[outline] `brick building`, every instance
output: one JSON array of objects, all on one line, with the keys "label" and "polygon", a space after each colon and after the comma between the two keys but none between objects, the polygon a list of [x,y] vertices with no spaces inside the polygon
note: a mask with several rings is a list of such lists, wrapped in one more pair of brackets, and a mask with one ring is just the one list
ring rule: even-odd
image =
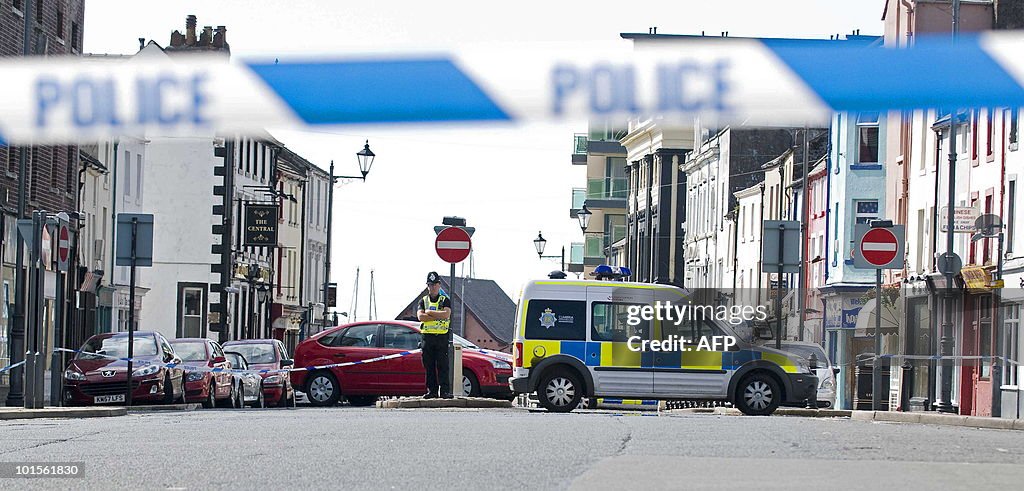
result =
[{"label": "brick building", "polygon": [[[78,148],[74,146],[50,146],[16,147],[0,146],[0,212],[2,216],[2,265],[0,294],[7,305],[13,304],[15,291],[16,225],[19,198],[20,158],[25,155],[25,214],[37,209],[52,211],[71,211],[76,210],[78,154]],[[29,56],[77,56],[81,54],[84,16],[84,0],[0,0],[0,57]],[[10,362],[9,343],[14,312],[4,308],[0,321],[0,366],[5,366]],[[0,375],[0,396],[6,397],[9,375]],[[26,20],[31,28],[26,46],[24,35]],[[46,309],[53,309],[53,300],[51,292],[46,300]]]}]

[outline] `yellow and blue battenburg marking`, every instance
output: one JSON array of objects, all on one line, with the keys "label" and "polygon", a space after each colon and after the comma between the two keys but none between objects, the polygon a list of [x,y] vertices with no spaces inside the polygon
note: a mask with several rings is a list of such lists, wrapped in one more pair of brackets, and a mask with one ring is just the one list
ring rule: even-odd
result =
[{"label": "yellow and blue battenburg marking", "polygon": [[546,358],[556,355],[564,355],[576,358],[589,367],[665,368],[677,368],[714,371],[733,371],[751,361],[763,359],[778,364],[786,373],[795,373],[799,370],[793,360],[784,355],[753,350],[727,351],[673,351],[659,352],[630,350],[627,342],[565,341],[539,340],[527,340],[523,342],[524,356],[524,368],[530,368]]}]

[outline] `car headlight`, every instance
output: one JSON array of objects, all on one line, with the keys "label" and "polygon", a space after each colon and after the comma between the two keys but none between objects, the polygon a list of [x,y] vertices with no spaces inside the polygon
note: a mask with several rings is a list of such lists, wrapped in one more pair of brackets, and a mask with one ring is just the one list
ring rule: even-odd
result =
[{"label": "car headlight", "polygon": [[492,365],[495,369],[500,369],[511,370],[512,366],[507,362],[500,360],[495,359],[491,359],[490,361]]},{"label": "car headlight", "polygon": [[274,384],[281,383],[282,379],[280,375],[271,375],[264,379],[264,383],[270,384]]},{"label": "car headlight", "polygon": [[85,375],[80,372],[70,369],[69,369],[64,372],[65,379],[70,380],[77,381],[81,381],[86,379]]},{"label": "car headlight", "polygon": [[156,373],[160,371],[160,366],[154,365],[148,365],[148,366],[134,370],[132,375],[138,377],[151,375]]},{"label": "car headlight", "polygon": [[199,381],[203,379],[204,375],[204,373],[200,372],[188,372],[186,377],[186,381],[191,382]]},{"label": "car headlight", "polygon": [[820,384],[819,388],[823,390],[835,390],[835,382],[833,378],[829,377],[824,379]]}]

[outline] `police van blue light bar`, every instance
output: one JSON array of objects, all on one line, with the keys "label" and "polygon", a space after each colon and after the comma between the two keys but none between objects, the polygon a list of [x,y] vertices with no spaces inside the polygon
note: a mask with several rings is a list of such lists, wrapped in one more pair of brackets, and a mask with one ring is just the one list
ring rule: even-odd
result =
[{"label": "police van blue light bar", "polygon": [[597,266],[591,274],[597,279],[604,279],[621,280],[630,276],[631,276],[631,272],[628,267],[620,266],[612,266],[605,264]]},{"label": "police van blue light bar", "polygon": [[834,111],[878,111],[923,108],[1024,107],[1024,33],[991,32],[958,40],[917,38],[915,48],[895,49],[838,41],[730,39],[711,42],[697,38],[655,43],[616,43],[612,48],[570,45],[531,50],[520,46],[472,48],[455,52],[364,55],[269,62],[257,60],[229,62],[222,56],[141,56],[113,59],[89,58],[3,58],[0,69],[0,143],[33,144],[84,142],[127,134],[151,137],[238,134],[260,135],[268,128],[304,128],[309,126],[549,121],[589,119],[619,120],[652,116],[685,122],[699,116],[706,124],[781,125],[826,123]]}]

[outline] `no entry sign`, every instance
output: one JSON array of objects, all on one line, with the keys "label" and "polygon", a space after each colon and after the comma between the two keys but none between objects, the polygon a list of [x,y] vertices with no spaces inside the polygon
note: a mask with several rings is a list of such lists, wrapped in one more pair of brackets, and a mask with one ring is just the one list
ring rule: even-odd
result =
[{"label": "no entry sign", "polygon": [[904,226],[899,226],[872,228],[864,223],[856,226],[855,233],[856,239],[856,249],[854,255],[854,266],[858,268],[879,269],[897,269],[903,267],[904,259]]},{"label": "no entry sign", "polygon": [[446,262],[454,264],[465,260],[468,256],[471,249],[471,240],[468,233],[460,228],[456,227],[447,227],[438,234],[435,241],[435,249],[439,257]]},{"label": "no entry sign", "polygon": [[59,226],[58,233],[57,249],[58,271],[65,272],[69,271],[71,239],[70,238],[69,226],[63,223]]}]

